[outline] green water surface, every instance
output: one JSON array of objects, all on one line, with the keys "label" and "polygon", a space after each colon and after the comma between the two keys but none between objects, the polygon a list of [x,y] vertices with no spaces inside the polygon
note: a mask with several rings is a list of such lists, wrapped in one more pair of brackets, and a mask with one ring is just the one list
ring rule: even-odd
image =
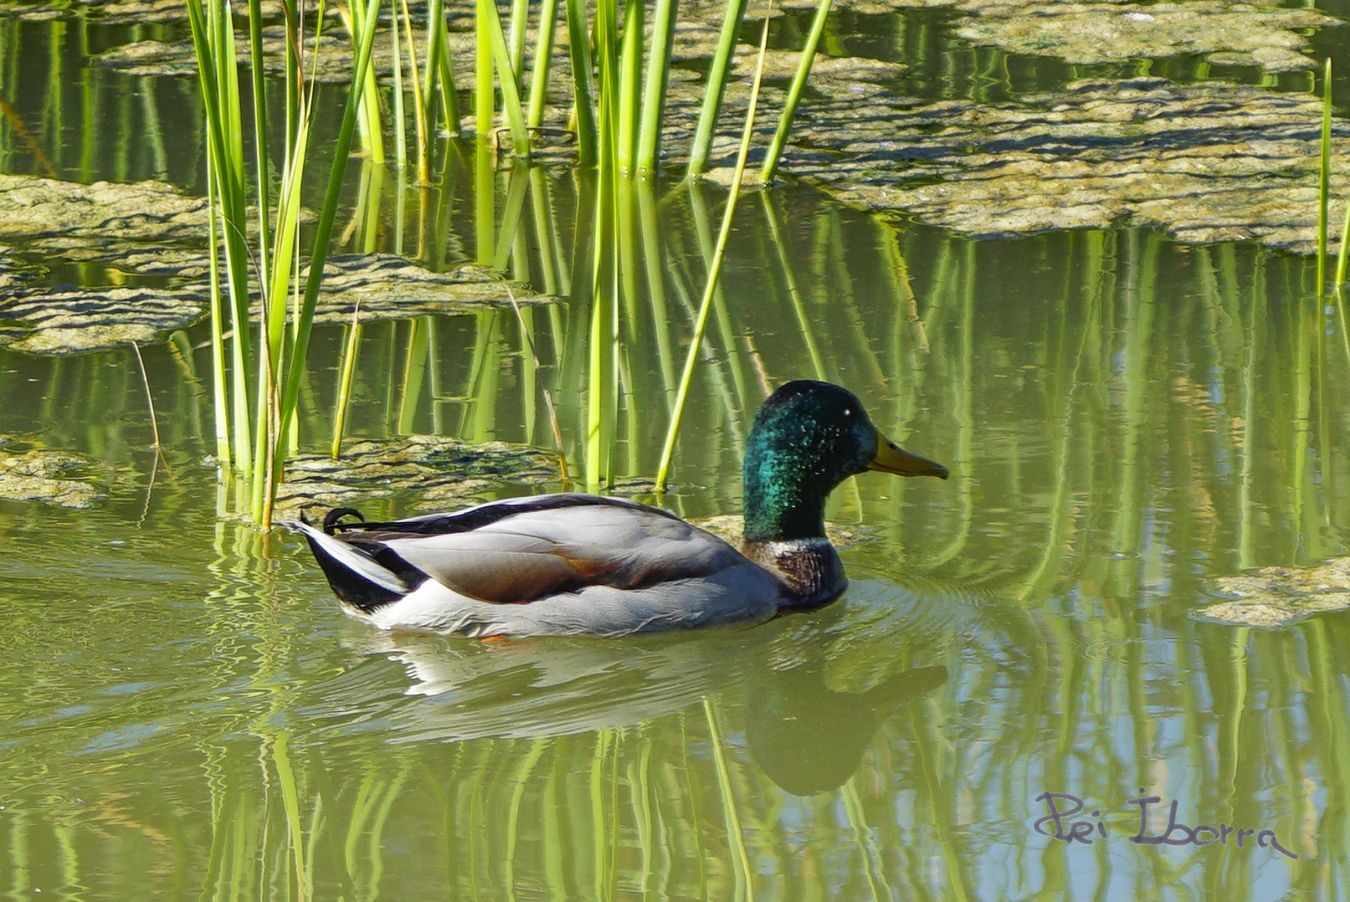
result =
[{"label": "green water surface", "polygon": [[[1350,898],[1350,614],[1323,615],[1275,632],[1203,622],[1193,612],[1216,598],[1211,579],[1270,564],[1307,565],[1348,553],[1350,413],[1340,401],[1350,371],[1335,317],[1316,312],[1310,261],[1244,245],[1185,246],[1145,230],[1067,233],[990,243],[853,211],[791,187],[743,198],[666,505],[693,519],[739,512],[739,463],[748,421],[768,388],[792,378],[827,378],[855,390],[884,431],[952,469],[949,482],[864,475],[835,492],[828,518],[869,532],[842,553],[853,585],[836,605],[753,628],[638,641],[540,640],[499,644],[379,633],[343,617],[305,548],[218,514],[234,507],[215,476],[205,325],[143,351],[166,456],[157,461],[142,379],[129,349],[56,359],[0,353],[0,432],[19,444],[84,452],[107,500],[87,512],[0,502],[0,885],[5,898],[986,898]],[[352,165],[345,251],[392,250],[435,268],[470,260],[493,263],[562,301],[527,313],[545,369],[535,374],[511,310],[365,325],[349,433],[367,437],[423,432],[551,446],[540,385],[552,388],[574,467],[584,443],[589,180],[566,169],[492,170],[465,144],[438,161],[438,187],[419,191],[393,171]],[[82,20],[0,22],[0,90],[42,152],[0,124],[0,169],[80,180],[161,178],[200,191],[203,162],[195,84],[185,79],[135,79],[84,64],[87,53],[178,26],[104,26]],[[630,219],[617,468],[646,501],[725,193],[671,183],[636,187],[621,200]],[[1084,74],[1068,65],[963,48],[935,15],[843,18],[837,45],[914,65],[912,93],[1007,95]],[[1140,791],[1155,797],[1148,835],[1163,833],[1172,799],[1179,821],[1271,830],[1296,860],[1253,842],[1171,847],[1138,843]],[[316,330],[302,444],[326,446],[345,329]],[[1035,831],[1047,790],[1083,798],[1092,842],[1060,842]],[[134,278],[112,266],[50,266],[38,278],[99,288]],[[414,493],[360,505],[379,517],[424,510]],[[504,480],[483,498],[539,491]],[[1174,60],[1172,78],[1205,76]]]}]

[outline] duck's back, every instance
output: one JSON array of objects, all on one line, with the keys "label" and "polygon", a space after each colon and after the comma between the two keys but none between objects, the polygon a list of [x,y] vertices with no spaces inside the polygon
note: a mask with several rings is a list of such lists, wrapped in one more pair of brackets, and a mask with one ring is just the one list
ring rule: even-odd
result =
[{"label": "duck's back", "polygon": [[[331,537],[312,527],[303,527],[335,590],[365,617],[383,628],[460,633],[477,636],[567,634],[621,635],[768,619],[785,603],[782,583],[723,541],[659,509],[622,500],[570,493],[496,502],[453,513],[351,528]],[[370,593],[341,584],[351,579],[378,586]]]}]

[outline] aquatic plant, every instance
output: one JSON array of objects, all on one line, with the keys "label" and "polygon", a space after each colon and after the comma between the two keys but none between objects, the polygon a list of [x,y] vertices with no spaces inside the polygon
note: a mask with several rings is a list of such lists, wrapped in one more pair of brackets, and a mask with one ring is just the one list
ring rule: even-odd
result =
[{"label": "aquatic plant", "polygon": [[[572,78],[572,109],[567,121],[575,134],[579,164],[604,166],[604,143],[612,143],[619,172],[631,177],[650,177],[659,173],[667,95],[678,19],[678,0],[655,0],[649,31],[646,27],[647,6],[639,0],[599,0],[588,20],[586,4],[578,0],[563,0],[568,36],[591,35],[591,41],[568,38]],[[526,4],[512,3],[510,41],[504,35],[497,6],[489,0],[476,0],[475,114],[480,135],[493,130],[496,95],[511,133],[513,153],[521,157],[530,156],[530,136],[544,127],[559,0],[546,0],[538,7],[537,34],[526,107],[522,110],[520,87],[523,83]],[[737,37],[746,12],[747,0],[727,0],[718,40],[708,71],[703,102],[689,150],[688,175],[705,172],[711,143],[732,67]],[[831,0],[823,0],[817,11],[770,150],[765,176],[771,179],[783,151],[830,8]]]},{"label": "aquatic plant", "polygon": [[[313,87],[306,93],[298,77],[287,97],[289,130],[275,218],[266,186],[266,105],[258,73],[262,71],[261,40],[250,38],[254,96],[251,106],[257,155],[252,180],[257,187],[258,207],[250,218],[245,194],[251,177],[243,156],[243,119],[233,23],[228,0],[206,4],[187,3],[192,39],[198,65],[208,141],[208,193],[211,203],[212,360],[218,460],[224,472],[250,477],[248,510],[254,521],[268,525],[292,429],[310,334],[350,148],[362,109],[361,101],[367,82],[380,0],[368,0],[365,10],[350,17],[357,43],[351,80],[322,207],[314,227],[307,278],[300,293],[301,187],[307,162],[313,109]],[[286,19],[288,65],[301,72],[301,49],[306,38],[299,13],[289,9]],[[260,32],[261,0],[251,0],[248,17],[251,36]],[[219,275],[217,239],[224,247],[224,289]],[[254,348],[249,336],[256,313],[259,344]],[[250,277],[250,264],[257,260],[256,283]],[[314,35],[315,47],[323,17],[318,15]],[[247,245],[250,234],[256,241],[256,257]],[[260,300],[255,311],[251,300],[255,292]],[[227,344],[230,361],[228,376],[225,361]]]},{"label": "aquatic plant", "polygon": [[820,0],[809,34],[795,73],[773,138],[761,168],[761,178],[765,183],[772,182],[786,145],[795,111],[800,102],[833,0]]},{"label": "aquatic plant", "polygon": [[758,59],[737,158],[716,247],[711,261],[690,345],[667,432],[656,477],[657,492],[663,492],[667,487],[675,444],[682,422],[685,406],[721,270],[744,175],[754,124],[768,41],[769,21],[766,17],[763,24]]},{"label": "aquatic plant", "polygon": [[1332,64],[1329,57],[1324,63],[1323,76],[1323,95],[1319,151],[1318,201],[1316,263],[1316,293],[1319,300],[1325,295],[1327,288],[1325,268],[1328,252],[1328,231],[1332,106]]},{"label": "aquatic plant", "polygon": [[[1332,77],[1332,60],[1327,58],[1324,65],[1323,115],[1320,148],[1319,211],[1319,259],[1324,259],[1327,251],[1327,223],[1329,203],[1329,174],[1331,150],[1331,122],[1333,86]],[[1343,336],[1345,332],[1345,318],[1344,303],[1341,293],[1347,277],[1347,266],[1350,261],[1350,199],[1348,199],[1340,237],[1334,280],[1332,284],[1337,296]],[[1319,276],[1319,291],[1325,290],[1324,276]]]},{"label": "aquatic plant", "polygon": [[[271,196],[267,173],[268,119],[260,0],[250,0],[247,22],[251,73],[249,105],[234,65],[235,31],[227,0],[188,9],[207,123],[208,194],[213,205],[211,242],[224,248],[211,267],[217,454],[224,471],[250,477],[249,514],[267,524],[287,450],[299,446],[295,406],[348,150],[355,139],[371,165],[383,162],[386,124],[393,131],[394,160],[402,170],[410,161],[408,112],[412,111],[418,183],[430,183],[438,115],[452,134],[460,127],[442,0],[428,2],[423,65],[408,0],[390,0],[388,21],[392,95],[391,116],[380,112],[379,84],[371,60],[382,3],[342,6],[338,12],[354,45],[348,99],[324,202],[313,230],[303,291],[300,190],[306,168],[314,92],[304,76],[316,66],[324,10],[307,30],[304,10],[285,4],[286,147],[277,197]],[[570,34],[593,34],[593,41],[571,40],[573,113],[580,164],[596,166],[591,238],[585,470],[589,486],[611,484],[623,354],[620,339],[621,286],[634,279],[637,241],[628,180],[657,172],[678,3],[662,0],[654,7],[650,38],[645,37],[643,4],[637,0],[599,2],[588,22],[585,5],[569,0],[565,7]],[[477,0],[474,8],[475,52],[474,100],[478,260],[500,268],[515,237],[524,192],[508,196],[507,216],[497,223],[493,167],[499,113],[504,118],[513,156],[529,157],[532,133],[543,126],[558,10],[557,0],[541,5],[528,96],[523,92],[528,5],[512,4],[509,35],[493,0]],[[691,174],[704,165],[745,4],[731,1],[727,9],[694,144]],[[331,448],[339,452],[362,327],[354,317],[345,342]],[[780,153],[830,5],[819,8],[770,157]],[[720,254],[715,254],[698,329],[699,341],[716,283]],[[250,132],[254,159],[244,162],[245,128]],[[672,441],[684,402],[678,396]],[[743,178],[744,144],[735,180]]]}]

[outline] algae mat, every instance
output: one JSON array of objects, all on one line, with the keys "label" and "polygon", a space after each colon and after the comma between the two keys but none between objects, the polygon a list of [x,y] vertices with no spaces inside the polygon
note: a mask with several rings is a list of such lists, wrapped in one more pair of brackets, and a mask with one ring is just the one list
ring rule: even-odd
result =
[{"label": "algae mat", "polygon": [[1213,622],[1272,629],[1293,624],[1318,614],[1350,610],[1350,557],[1342,557],[1311,568],[1268,567],[1247,575],[1221,578],[1215,581],[1216,588],[1233,599],[1208,605],[1194,612],[1197,618]]},{"label": "algae mat", "polygon": [[112,469],[80,455],[41,448],[30,448],[24,451],[9,449],[11,439],[0,435],[0,500],[43,503],[73,509],[88,509],[107,497],[100,486],[114,478]]},{"label": "algae mat", "polygon": [[346,442],[339,459],[316,453],[302,453],[287,462],[285,478],[277,493],[276,510],[279,516],[292,517],[301,513],[320,514],[334,506],[404,493],[416,495],[421,506],[450,510],[483,499],[506,483],[539,485],[558,479],[557,458],[536,449],[499,442],[471,444],[440,436],[412,435],[390,440],[365,439]]},{"label": "algae mat", "polygon": [[[961,38],[977,45],[994,46],[1009,52],[1054,57],[1075,64],[1099,64],[1128,60],[1201,54],[1212,64],[1254,66],[1273,72],[1315,68],[1317,62],[1307,55],[1309,30],[1341,24],[1339,20],[1310,8],[1286,8],[1228,0],[1188,0],[1184,2],[1061,2],[1057,0],[836,0],[835,7],[872,15],[918,8],[950,9],[956,13],[955,32]],[[814,0],[785,0],[788,9],[815,9]]]},{"label": "algae mat", "polygon": [[[0,176],[0,250],[10,254],[0,256],[0,344],[28,353],[63,354],[155,341],[206,316],[210,297],[207,258],[208,214],[206,202],[161,182],[81,184],[30,176]],[[437,273],[395,254],[338,255],[327,262],[316,322],[347,322],[358,311],[362,321],[460,313],[480,307],[509,305],[512,294],[524,305],[549,301],[521,283],[505,281],[493,270],[468,263]],[[124,274],[172,283],[152,286],[72,287],[43,286],[36,270],[46,263],[99,263]],[[27,269],[13,258],[22,253]]]},{"label": "algae mat", "polygon": [[[7,298],[0,296],[0,344],[28,353],[60,355],[156,341],[172,331],[188,327],[206,315],[210,296],[208,280],[199,278],[174,287],[32,289]],[[432,272],[400,257],[376,254],[333,257],[325,266],[324,286],[315,318],[316,323],[348,322],[357,313],[362,321],[463,313],[476,308],[509,305],[512,293],[521,304],[537,304],[547,300],[520,283],[506,282],[490,270],[469,264],[447,272]]]},{"label": "algae mat", "polygon": [[[898,94],[903,68],[857,59],[823,59],[811,76],[816,94],[800,107],[783,170],[818,185],[848,204],[867,210],[905,212],[924,222],[981,237],[1004,237],[1050,230],[1141,225],[1159,227],[1187,242],[1249,240],[1309,253],[1316,242],[1316,175],[1320,110],[1318,98],[1220,82],[1180,84],[1159,79],[1085,80],[998,104],[956,100],[927,103]],[[701,83],[682,70],[671,81],[665,141],[670,148],[685,149],[703,93]],[[1333,193],[1339,204],[1350,192],[1350,124],[1336,120]],[[784,94],[777,86],[766,88],[755,146],[766,145]],[[744,85],[737,83],[728,94],[722,121],[735,122],[744,114]],[[723,129],[713,143],[713,159],[724,168],[734,155],[735,137]],[[774,54],[774,72],[786,73],[793,54]],[[1163,16],[1169,7],[1154,5],[1152,16]]]},{"label": "algae mat", "polygon": [[[0,0],[0,16],[21,17],[30,21],[72,18],[86,16],[101,24],[125,24],[129,25],[187,21],[187,5],[180,0]],[[263,0],[261,7],[264,17],[279,19],[283,14],[283,5],[277,0]],[[318,3],[306,3],[306,11],[318,10]]]},{"label": "algae mat", "polygon": [[[979,237],[1004,237],[1050,230],[1140,225],[1160,227],[1186,242],[1250,240],[1307,253],[1315,249],[1320,101],[1311,95],[1278,93],[1222,82],[1182,85],[1159,79],[1078,81],[1060,90],[993,105],[958,100],[925,104],[860,84],[850,98],[821,100],[802,110],[801,145],[789,151],[790,170],[853,206],[869,210],[906,212],[924,222]],[[1350,187],[1350,123],[1337,119],[1333,131],[1332,222],[1339,222]]]},{"label": "algae mat", "polygon": [[[1080,65],[1202,54],[1212,64],[1254,66],[1273,73],[1315,68],[1317,62],[1307,55],[1310,31],[1340,24],[1339,20],[1313,9],[1275,7],[1229,0],[1194,0],[1166,3],[1112,2],[1058,2],[1054,0],[837,0],[834,7],[869,14],[897,13],[916,8],[949,9],[956,13],[955,32],[962,40],[1015,53],[1049,56]],[[190,44],[146,41],[111,49],[97,57],[102,64],[143,75],[195,73]],[[13,8],[52,15],[76,8],[101,9],[100,21],[161,21],[184,16],[182,4],[165,0],[121,0],[106,4],[22,3],[0,0],[0,11]],[[710,58],[722,9],[710,3],[682,8],[677,23],[677,61]],[[349,40],[329,35],[322,52],[316,76],[321,80],[346,81]],[[447,8],[457,74],[468,74],[466,67],[474,52],[467,33],[472,31],[472,15]],[[280,45],[280,28],[264,30],[264,42],[270,57]],[[377,71],[389,71],[389,52],[382,41],[375,49]],[[558,63],[566,61],[565,23],[559,22]],[[785,9],[815,9],[815,0],[786,0]],[[746,21],[755,20],[759,11],[751,9]],[[528,46],[535,46],[532,28]],[[248,51],[241,43],[241,60]]]},{"label": "algae mat", "polygon": [[170,184],[154,181],[130,183],[98,182],[87,184],[26,175],[0,175],[0,244],[59,236],[96,239],[103,246],[122,241],[156,242],[191,241],[205,245],[208,238],[208,204],[206,198],[189,196]]}]

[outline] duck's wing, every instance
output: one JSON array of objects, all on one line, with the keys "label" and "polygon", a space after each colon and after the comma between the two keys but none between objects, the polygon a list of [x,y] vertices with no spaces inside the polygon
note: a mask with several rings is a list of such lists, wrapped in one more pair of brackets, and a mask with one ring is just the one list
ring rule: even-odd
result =
[{"label": "duck's wing", "polygon": [[348,556],[342,565],[360,564],[361,576],[387,590],[410,592],[429,579],[465,597],[494,604],[524,604],[589,587],[604,586],[619,589],[641,589],[667,582],[708,577],[749,563],[727,543],[663,510],[624,500],[577,494],[556,494],[489,503],[451,514],[439,514],[383,523],[341,525],[332,537],[308,525],[302,529],[332,557]]}]

